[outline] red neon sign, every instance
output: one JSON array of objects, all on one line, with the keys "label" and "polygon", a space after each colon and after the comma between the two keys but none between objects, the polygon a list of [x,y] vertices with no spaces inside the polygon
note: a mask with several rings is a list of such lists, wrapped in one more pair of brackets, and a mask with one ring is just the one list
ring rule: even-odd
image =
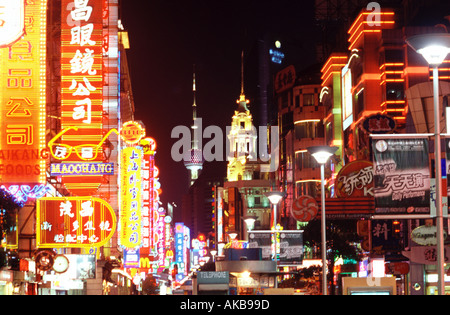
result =
[{"label": "red neon sign", "polygon": [[[61,123],[62,129],[69,127],[78,127],[78,131],[71,130],[62,136],[62,140],[65,145],[72,147],[76,147],[86,144],[98,143],[102,140],[103,98],[103,58],[102,54],[103,34],[102,16],[103,10],[103,0],[62,0],[62,26],[61,37],[62,41],[61,54],[61,85],[62,89],[61,110]],[[63,181],[66,187],[73,193],[77,195],[89,195],[96,192],[102,182],[103,176],[64,176]],[[73,153],[70,158],[62,163],[80,162],[80,158]],[[100,162],[104,159],[101,153],[91,162]]]}]

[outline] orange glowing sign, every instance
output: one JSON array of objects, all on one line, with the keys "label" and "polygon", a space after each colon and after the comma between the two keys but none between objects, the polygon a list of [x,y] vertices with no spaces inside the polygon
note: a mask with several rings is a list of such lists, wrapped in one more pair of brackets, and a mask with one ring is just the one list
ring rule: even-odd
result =
[{"label": "orange glowing sign", "polygon": [[[79,129],[67,130],[61,137],[66,149],[75,148],[72,155],[64,162],[75,163],[85,159],[81,155],[94,157],[88,160],[94,162],[102,162],[104,157],[100,154],[92,155],[87,147],[101,143],[103,136],[103,57],[102,53],[103,37],[103,27],[102,22],[103,0],[62,0],[61,15],[62,24],[61,37],[62,42],[61,51],[61,124],[63,130],[67,128],[75,127]],[[76,195],[89,195],[95,193],[103,181],[103,176],[64,176],[63,181],[67,189]],[[62,145],[58,147],[65,149]]]},{"label": "orange glowing sign", "polygon": [[116,218],[113,210],[107,202],[99,198],[87,197],[51,197],[49,198],[41,198],[37,200],[36,221],[36,247],[41,248],[87,248],[103,246],[112,236],[116,229]]},{"label": "orange glowing sign", "polygon": [[129,121],[124,123],[120,131],[120,134],[122,138],[127,144],[132,144],[130,145],[137,144],[145,135],[145,129],[138,123],[134,121]]},{"label": "orange glowing sign", "polygon": [[0,132],[1,136],[0,145],[0,182],[4,183],[27,184],[43,184],[46,180],[45,170],[46,166],[45,140],[46,102],[46,26],[47,0],[23,1],[14,0],[10,1],[0,0],[0,7]]}]

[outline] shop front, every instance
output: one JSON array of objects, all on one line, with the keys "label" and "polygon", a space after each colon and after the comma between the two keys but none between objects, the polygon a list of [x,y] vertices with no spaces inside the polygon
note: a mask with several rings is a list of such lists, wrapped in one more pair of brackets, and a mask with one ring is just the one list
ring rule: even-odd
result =
[{"label": "shop front", "polygon": [[[438,276],[436,267],[437,255],[436,246],[412,246],[410,251],[405,251],[401,253],[410,259],[411,263],[410,264],[411,269],[410,274],[410,295],[438,295]],[[449,271],[449,266],[445,266],[445,272],[444,276],[445,286],[445,294],[450,296],[450,276],[447,275]],[[450,246],[445,246],[444,251],[445,254],[444,261],[448,262],[450,258]]]}]

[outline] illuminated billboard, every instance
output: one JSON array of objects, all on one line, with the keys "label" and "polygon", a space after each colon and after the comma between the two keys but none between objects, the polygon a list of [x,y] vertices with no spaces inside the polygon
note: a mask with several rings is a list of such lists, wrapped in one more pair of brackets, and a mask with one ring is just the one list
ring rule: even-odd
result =
[{"label": "illuminated billboard", "polygon": [[98,198],[88,197],[49,197],[38,199],[37,203],[36,218],[36,246],[39,248],[59,248],[63,247],[68,248],[90,248],[103,246],[112,236],[116,229],[116,218],[113,210],[107,202]]},{"label": "illuminated billboard", "polygon": [[342,69],[342,102],[343,124],[343,130],[347,129],[353,122],[353,104],[352,83],[352,79],[351,70],[348,64]]},{"label": "illuminated billboard", "polygon": [[142,143],[144,140],[140,142],[144,150],[142,166],[142,183],[141,187],[142,197],[142,209],[141,213],[142,221],[142,245],[140,253],[144,256],[148,256],[152,250],[152,227],[153,229],[152,215],[154,200],[153,192],[154,188],[154,179],[155,181],[154,172],[155,167],[154,154],[155,154],[154,149],[155,146],[151,146],[149,141]]},{"label": "illuminated billboard", "polygon": [[141,147],[126,147],[121,150],[121,158],[120,182],[121,186],[120,191],[120,225],[119,229],[120,235],[120,245],[126,248],[132,249],[141,246],[141,229],[142,225],[141,216],[141,169],[143,153]]},{"label": "illuminated billboard", "polygon": [[[61,42],[61,125],[63,130],[69,127],[76,127],[77,129],[69,130],[61,136],[63,143],[68,147],[76,148],[86,144],[101,143],[103,136],[102,132],[103,122],[103,58],[102,54],[103,34],[102,16],[103,6],[103,0],[62,0],[61,21]],[[89,195],[96,192],[103,180],[103,175],[84,176],[80,175],[70,175],[62,178],[66,188],[76,195]],[[76,163],[83,159],[78,155],[72,154],[69,158],[61,163]],[[97,154],[90,162],[102,162],[104,154]]]},{"label": "illuminated billboard", "polygon": [[4,183],[25,184],[44,184],[46,180],[45,172],[47,153],[45,149],[46,95],[46,22],[47,0],[38,0],[25,2],[16,0],[10,1],[0,0],[0,132],[1,136],[0,143],[0,182]]}]

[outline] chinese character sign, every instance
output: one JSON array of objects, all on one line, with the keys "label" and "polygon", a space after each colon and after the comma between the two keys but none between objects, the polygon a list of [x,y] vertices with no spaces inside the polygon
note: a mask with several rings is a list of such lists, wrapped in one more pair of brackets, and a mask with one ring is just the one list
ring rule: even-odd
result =
[{"label": "chinese character sign", "polygon": [[[62,0],[61,15],[61,123],[61,129],[74,128],[61,135],[61,145],[55,148],[58,154],[64,156],[72,147],[71,154],[61,163],[72,163],[87,160],[91,162],[103,162],[103,153],[97,154],[100,149],[94,150],[92,145],[100,144],[103,140],[102,125],[103,103],[103,57],[102,53],[103,35],[102,15],[103,5],[103,0]],[[103,176],[99,175],[79,176],[63,176],[62,180],[68,190],[77,196],[90,195],[96,192],[103,180]],[[92,146],[82,147],[87,144]]]},{"label": "chinese character sign", "polygon": [[135,248],[141,246],[141,230],[142,226],[141,213],[141,190],[142,178],[141,174],[142,156],[143,156],[142,149],[138,147],[127,147],[121,150],[121,160],[120,181],[121,185],[120,190],[120,245],[126,248]]},{"label": "chinese character sign", "polygon": [[140,251],[142,255],[149,255],[151,251],[151,239],[152,235],[151,233],[153,224],[151,218],[152,217],[153,203],[154,165],[154,151],[148,151],[143,154],[142,169],[142,187],[141,185],[142,203],[141,213],[142,219],[142,246]]},{"label": "chinese character sign", "polygon": [[357,160],[352,162],[348,163],[341,169],[336,178],[336,193],[339,198],[352,198],[373,197],[373,163],[369,161],[361,160]]},{"label": "chinese character sign", "polygon": [[430,214],[430,177],[428,147],[428,140],[425,138],[386,139],[374,138],[373,143],[375,212],[386,214]]},{"label": "chinese character sign", "polygon": [[102,73],[102,0],[62,0],[62,61],[62,122],[63,128],[69,126],[85,127],[102,126],[102,88],[103,84]]},{"label": "chinese character sign", "polygon": [[45,172],[47,154],[45,150],[46,86],[46,24],[47,0],[26,1],[10,1],[0,0],[0,152],[0,182],[4,183],[25,184],[44,184],[46,179]]},{"label": "chinese character sign", "polygon": [[116,227],[116,218],[113,210],[108,203],[98,198],[88,197],[51,197],[47,198],[40,198],[37,202],[36,227],[37,235],[36,237],[37,247],[46,248],[57,248],[66,247],[70,248],[89,247],[98,247],[102,246],[111,238],[115,231]]},{"label": "chinese character sign", "polygon": [[181,274],[185,275],[185,258],[184,254],[186,250],[185,248],[184,233],[184,224],[182,223],[175,223],[175,262],[176,262],[178,266],[178,270],[179,274]]}]

